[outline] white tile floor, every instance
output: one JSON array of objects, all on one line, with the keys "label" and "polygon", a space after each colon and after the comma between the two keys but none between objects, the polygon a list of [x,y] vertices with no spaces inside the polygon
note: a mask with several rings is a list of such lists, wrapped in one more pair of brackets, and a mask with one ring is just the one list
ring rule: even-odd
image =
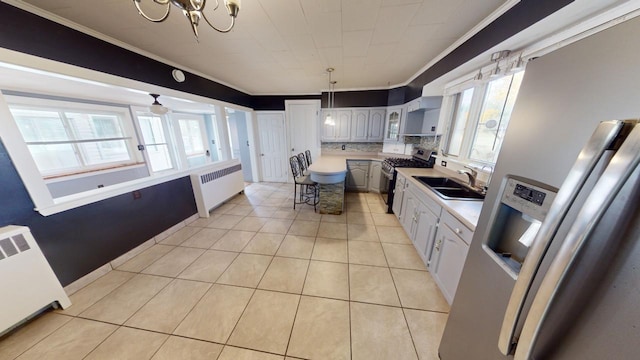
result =
[{"label": "white tile floor", "polygon": [[196,220],[71,296],[73,305],[65,311],[50,311],[0,339],[0,359],[155,359],[395,359],[438,359],[437,348],[447,317],[449,307],[394,216],[386,214],[379,194],[347,194],[346,213],[340,216],[315,214],[312,207],[304,205],[292,210],[292,184],[259,183],[248,186],[245,192],[212,212],[212,218]]}]

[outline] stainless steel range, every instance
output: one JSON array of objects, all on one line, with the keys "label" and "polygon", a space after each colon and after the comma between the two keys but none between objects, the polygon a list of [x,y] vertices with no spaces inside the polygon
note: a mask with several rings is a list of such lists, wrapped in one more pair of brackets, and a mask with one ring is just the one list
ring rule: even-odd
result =
[{"label": "stainless steel range", "polygon": [[396,167],[423,168],[433,168],[435,162],[434,151],[419,148],[415,148],[411,158],[388,158],[383,161],[381,166],[383,175],[386,177],[387,185],[382,187],[381,195],[387,206],[387,213],[393,213],[392,207],[393,205],[394,191],[397,175]]}]

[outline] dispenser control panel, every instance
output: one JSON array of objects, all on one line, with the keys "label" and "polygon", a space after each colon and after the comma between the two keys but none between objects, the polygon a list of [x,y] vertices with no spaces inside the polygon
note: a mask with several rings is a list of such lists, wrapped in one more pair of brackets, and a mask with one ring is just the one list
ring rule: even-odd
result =
[{"label": "dispenser control panel", "polygon": [[537,220],[542,221],[548,212],[551,204],[555,198],[556,192],[550,189],[543,188],[514,178],[508,178],[506,186],[501,199],[503,203]]},{"label": "dispenser control panel", "polygon": [[546,197],[546,193],[521,184],[516,184],[513,194],[514,195],[533,203],[539,205],[543,205],[545,197]]}]

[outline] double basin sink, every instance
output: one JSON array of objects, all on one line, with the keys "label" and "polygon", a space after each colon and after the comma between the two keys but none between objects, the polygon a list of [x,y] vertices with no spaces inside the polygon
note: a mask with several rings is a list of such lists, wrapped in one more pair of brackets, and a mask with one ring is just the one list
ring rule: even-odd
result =
[{"label": "double basin sink", "polygon": [[454,179],[443,177],[414,176],[419,182],[425,185],[433,191],[439,196],[447,200],[484,200],[485,196],[484,194],[454,180]]}]

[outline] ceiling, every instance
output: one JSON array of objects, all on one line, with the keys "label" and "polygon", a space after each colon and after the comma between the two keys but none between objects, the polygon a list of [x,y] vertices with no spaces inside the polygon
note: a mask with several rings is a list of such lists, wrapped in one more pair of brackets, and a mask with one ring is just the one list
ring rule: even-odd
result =
[{"label": "ceiling", "polygon": [[[426,65],[503,4],[506,0],[244,0],[234,30],[227,34],[218,33],[201,22],[199,42],[194,37],[187,19],[174,7],[168,20],[162,23],[152,23],[139,16],[132,1],[118,0],[24,0],[29,4],[122,42],[185,70],[199,74],[253,95],[274,94],[316,94],[328,88],[327,67],[335,68],[332,78],[337,81],[336,90],[371,89],[384,89],[405,84],[421,72]],[[222,6],[208,17],[217,26],[226,27],[230,19]],[[150,0],[142,0],[142,5],[155,6]]]}]

